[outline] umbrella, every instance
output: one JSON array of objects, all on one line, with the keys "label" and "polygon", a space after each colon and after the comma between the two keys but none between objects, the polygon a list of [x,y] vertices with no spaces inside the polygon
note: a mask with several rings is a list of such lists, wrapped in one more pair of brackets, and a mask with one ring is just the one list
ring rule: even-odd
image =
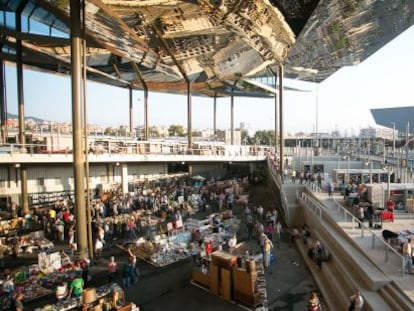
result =
[{"label": "umbrella", "polygon": [[191,179],[199,181],[201,181],[205,180],[205,177],[204,177],[200,175],[194,175],[196,176],[192,176]]}]

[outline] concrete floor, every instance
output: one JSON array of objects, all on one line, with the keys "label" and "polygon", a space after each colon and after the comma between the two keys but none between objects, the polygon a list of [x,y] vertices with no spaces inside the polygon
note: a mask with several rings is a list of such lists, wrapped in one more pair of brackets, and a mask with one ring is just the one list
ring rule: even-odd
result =
[{"label": "concrete floor", "polygon": [[[203,289],[191,284],[191,275],[193,267],[192,258],[176,263],[160,269],[138,259],[137,265],[141,274],[138,282],[134,285],[125,289],[126,300],[135,302],[142,311],[156,311],[195,310],[199,311],[210,310],[239,310],[247,307],[228,302],[214,295]],[[294,245],[289,242],[289,234],[285,234],[278,246],[275,244],[274,252],[277,258],[266,271],[266,277],[268,304],[268,310],[295,311],[306,310],[307,298],[312,290],[317,290],[307,268]],[[117,262],[121,263],[127,260],[127,253],[114,246],[120,241],[113,241],[112,246],[105,249],[103,256],[92,265],[90,271],[93,278],[88,286],[98,286],[107,282],[106,267],[109,256],[115,256]],[[265,208],[274,206],[275,204],[271,190],[261,185],[251,186],[250,195],[254,204],[261,204]],[[27,310],[33,310],[37,307],[53,302],[54,298],[50,298],[27,304]],[[242,226],[238,235],[238,241],[244,240],[247,236],[247,229]],[[236,215],[242,213],[242,207],[237,207],[233,210]],[[257,242],[249,242],[255,246]]]}]

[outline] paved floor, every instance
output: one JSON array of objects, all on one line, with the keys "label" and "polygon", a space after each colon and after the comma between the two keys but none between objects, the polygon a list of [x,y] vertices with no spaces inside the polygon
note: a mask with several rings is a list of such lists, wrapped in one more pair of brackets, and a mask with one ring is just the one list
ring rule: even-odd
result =
[{"label": "paved floor", "polygon": [[[190,258],[163,268],[158,268],[139,260],[137,264],[141,274],[139,281],[133,286],[125,289],[126,300],[135,302],[143,311],[182,310],[195,310],[199,311],[210,310],[234,310],[247,309],[243,306],[228,302],[190,283],[193,266],[192,260]],[[274,251],[276,258],[266,272],[266,279],[268,303],[268,310],[293,311],[301,311],[306,309],[307,298],[312,290],[317,290],[310,274],[295,246],[290,243],[289,236],[285,235],[279,245],[275,245]],[[114,255],[118,262],[122,262],[127,259],[125,252],[115,247],[107,247],[101,259],[95,262],[91,269],[92,280],[88,286],[96,286],[106,283],[106,266],[109,256]],[[252,201],[256,204],[261,204],[264,208],[277,206],[272,190],[263,185],[251,186],[250,193]],[[31,310],[54,301],[54,297],[47,298],[30,304],[26,307]],[[240,242],[247,237],[247,229],[241,226],[238,238]],[[243,208],[239,207],[234,210],[234,214],[240,214]]]}]

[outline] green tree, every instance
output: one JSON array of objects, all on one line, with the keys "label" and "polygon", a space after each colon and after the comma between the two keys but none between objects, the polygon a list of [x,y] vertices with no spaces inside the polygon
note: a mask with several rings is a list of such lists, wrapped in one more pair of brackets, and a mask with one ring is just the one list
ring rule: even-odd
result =
[{"label": "green tree", "polygon": [[113,127],[109,127],[104,130],[104,134],[107,135],[113,136],[116,135],[116,129],[112,128]]},{"label": "green tree", "polygon": [[119,136],[123,136],[121,137],[127,136],[127,130],[124,126],[123,128],[121,128],[118,130]]},{"label": "green tree", "polygon": [[160,137],[160,134],[158,128],[154,126],[150,127],[149,126],[148,132],[149,130],[149,136],[152,137]]},{"label": "green tree", "polygon": [[192,131],[192,136],[195,137],[201,137],[202,135],[201,131]]},{"label": "green tree", "polygon": [[263,145],[273,145],[275,140],[275,136],[274,131],[270,130],[262,130],[256,132],[253,138],[253,142],[256,144]]},{"label": "green tree", "polygon": [[182,125],[170,125],[168,129],[169,136],[183,136],[185,135],[185,131]]}]

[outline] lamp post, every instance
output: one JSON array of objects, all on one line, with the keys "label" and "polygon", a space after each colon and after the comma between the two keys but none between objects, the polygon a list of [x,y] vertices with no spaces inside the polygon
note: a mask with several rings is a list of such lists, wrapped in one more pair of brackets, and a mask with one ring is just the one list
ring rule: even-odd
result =
[{"label": "lamp post", "polygon": [[372,175],[373,167],[373,163],[372,159],[369,158],[365,163],[366,166],[370,165],[369,166],[369,183],[372,184]]},{"label": "lamp post", "polygon": [[392,122],[393,126],[393,159],[395,156],[395,121]]},{"label": "lamp post", "polygon": [[373,162],[374,161],[370,160],[370,171],[369,175],[370,173],[369,179],[370,177],[370,184],[372,184],[372,178],[373,166]]},{"label": "lamp post", "polygon": [[348,154],[347,159],[347,181],[346,181],[347,183],[350,179],[350,157]]},{"label": "lamp post", "polygon": [[390,198],[390,184],[391,180],[390,175],[390,168],[391,167],[387,166],[387,202]]}]

